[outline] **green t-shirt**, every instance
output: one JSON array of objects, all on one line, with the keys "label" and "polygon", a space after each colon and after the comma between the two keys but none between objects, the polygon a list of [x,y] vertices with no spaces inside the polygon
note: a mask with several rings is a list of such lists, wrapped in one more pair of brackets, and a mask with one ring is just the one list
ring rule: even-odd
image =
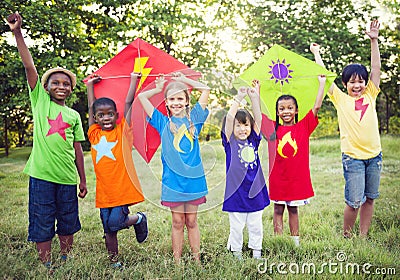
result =
[{"label": "green t-shirt", "polygon": [[69,184],[73,185],[78,183],[77,169],[75,163],[75,157],[74,142],[84,141],[85,138],[80,116],[76,111],[66,106],[61,106],[51,101],[50,97],[41,84],[40,85],[39,79],[33,91],[29,90],[33,116],[34,125],[33,142],[33,148],[27,163],[23,171],[32,177],[60,184]]}]

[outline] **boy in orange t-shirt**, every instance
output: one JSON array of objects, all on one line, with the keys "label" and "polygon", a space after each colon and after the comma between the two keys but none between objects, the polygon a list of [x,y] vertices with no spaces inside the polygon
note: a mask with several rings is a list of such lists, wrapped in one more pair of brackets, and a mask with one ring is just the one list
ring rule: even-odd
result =
[{"label": "boy in orange t-shirt", "polygon": [[100,213],[105,235],[105,242],[113,268],[119,268],[123,266],[118,260],[118,246],[117,233],[119,230],[133,226],[135,230],[137,242],[142,243],[147,239],[148,232],[147,223],[147,219],[144,213],[138,212],[134,215],[128,215],[129,211],[128,206],[145,201],[132,159],[132,143],[131,106],[133,102],[137,80],[140,74],[132,73],[130,87],[126,99],[124,116],[119,124],[117,124],[118,114],[115,102],[108,98],[103,98],[95,99],[94,94],[94,84],[101,81],[101,77],[95,76],[88,80],[87,85],[89,113],[89,124],[88,137],[92,146],[91,150],[93,163],[96,176],[96,207],[100,209]]}]

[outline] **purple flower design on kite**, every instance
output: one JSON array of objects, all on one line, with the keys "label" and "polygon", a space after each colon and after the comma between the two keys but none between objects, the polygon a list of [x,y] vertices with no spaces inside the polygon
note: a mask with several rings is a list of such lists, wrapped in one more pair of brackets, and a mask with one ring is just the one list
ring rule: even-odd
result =
[{"label": "purple flower design on kite", "polygon": [[272,64],[268,67],[272,70],[267,73],[272,74],[272,75],[270,79],[273,80],[275,79],[275,83],[276,83],[280,82],[283,86],[284,82],[289,83],[289,78],[293,77],[289,74],[293,72],[293,70],[288,69],[290,66],[290,64],[285,64],[286,62],[284,58],[281,63],[279,58],[276,63],[272,60],[271,59]]}]

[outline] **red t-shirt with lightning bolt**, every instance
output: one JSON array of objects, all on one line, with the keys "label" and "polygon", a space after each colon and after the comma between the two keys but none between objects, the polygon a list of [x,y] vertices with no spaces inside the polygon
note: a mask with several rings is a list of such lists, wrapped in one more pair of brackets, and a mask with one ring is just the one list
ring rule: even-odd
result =
[{"label": "red t-shirt with lightning bolt", "polygon": [[[285,126],[279,125],[276,134],[276,140],[268,140],[269,160],[269,194],[271,200],[290,201],[307,199],[314,196],[310,175],[309,162],[309,137],[318,125],[318,118],[314,116],[311,109],[302,120],[291,126]],[[267,131],[267,139],[272,134],[275,123],[271,120],[267,120],[273,124],[266,125]]]}]

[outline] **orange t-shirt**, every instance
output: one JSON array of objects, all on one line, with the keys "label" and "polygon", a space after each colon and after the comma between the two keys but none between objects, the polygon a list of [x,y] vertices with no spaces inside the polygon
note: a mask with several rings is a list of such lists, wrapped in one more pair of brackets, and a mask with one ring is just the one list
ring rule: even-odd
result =
[{"label": "orange t-shirt", "polygon": [[91,151],[95,174],[96,174],[96,208],[106,208],[125,205],[132,205],[144,201],[144,197],[142,191],[135,169],[132,157],[132,136],[131,129],[126,124],[125,118],[111,131],[104,131],[97,123],[89,127],[88,134],[88,138],[91,144]]}]

